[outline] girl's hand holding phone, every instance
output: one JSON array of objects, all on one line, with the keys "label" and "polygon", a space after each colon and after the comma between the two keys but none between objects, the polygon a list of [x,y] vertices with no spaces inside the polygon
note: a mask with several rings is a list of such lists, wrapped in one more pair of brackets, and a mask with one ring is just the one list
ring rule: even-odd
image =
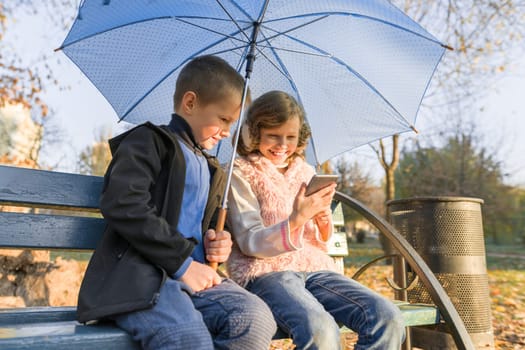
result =
[{"label": "girl's hand holding phone", "polygon": [[330,208],[336,185],[334,181],[333,183],[326,186],[308,196],[305,195],[306,189],[306,185],[302,186],[294,201],[293,210],[289,220],[291,229],[304,225],[309,220],[313,218],[318,214]]}]

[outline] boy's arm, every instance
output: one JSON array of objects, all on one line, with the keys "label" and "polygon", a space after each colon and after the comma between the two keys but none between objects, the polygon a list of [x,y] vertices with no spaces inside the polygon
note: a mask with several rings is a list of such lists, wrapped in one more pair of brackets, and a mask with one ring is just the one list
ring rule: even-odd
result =
[{"label": "boy's arm", "polygon": [[262,258],[274,256],[290,251],[301,249],[302,245],[303,228],[291,230],[287,219],[277,224],[265,227],[260,214],[260,207],[257,199],[251,188],[250,184],[245,180],[238,169],[234,169],[228,203],[228,225],[230,229],[234,240],[238,245],[241,251],[246,255]]},{"label": "boy's arm", "polygon": [[152,263],[161,267],[170,275],[176,272],[193,250],[195,242],[185,238],[159,214],[160,209],[152,201],[151,188],[158,182],[163,156],[167,153],[165,143],[149,128],[143,127],[137,129],[123,140],[115,153],[106,187],[101,199],[101,211],[109,226],[122,236],[137,250]]}]

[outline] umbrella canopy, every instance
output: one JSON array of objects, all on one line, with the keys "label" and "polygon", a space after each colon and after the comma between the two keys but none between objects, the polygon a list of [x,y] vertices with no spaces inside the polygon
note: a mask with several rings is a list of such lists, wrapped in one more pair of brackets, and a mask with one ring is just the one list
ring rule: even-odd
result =
[{"label": "umbrella canopy", "polygon": [[418,109],[432,75],[446,48],[423,28],[386,0],[194,0],[190,1],[156,0],[85,0],[80,5],[78,16],[60,49],[78,66],[107,99],[121,120],[136,123],[148,120],[159,124],[168,122],[173,111],[172,96],[178,73],[185,63],[197,56],[211,54],[220,56],[241,72],[245,72],[253,97],[270,90],[282,90],[291,94],[304,106],[312,132],[311,151],[318,164],[348,150],[381,138],[413,129]]}]

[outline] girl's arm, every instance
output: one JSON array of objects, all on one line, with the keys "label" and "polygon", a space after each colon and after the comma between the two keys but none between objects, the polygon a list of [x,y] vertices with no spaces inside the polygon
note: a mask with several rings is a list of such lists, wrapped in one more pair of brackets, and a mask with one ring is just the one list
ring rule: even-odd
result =
[{"label": "girl's arm", "polygon": [[303,229],[302,227],[292,230],[290,228],[289,220],[287,219],[277,224],[265,227],[260,214],[260,207],[257,199],[251,188],[250,184],[245,180],[238,169],[234,169],[231,185],[228,203],[228,223],[233,237],[243,254],[260,258],[271,257],[290,251],[301,249],[303,247],[302,243]]},{"label": "girl's arm", "polygon": [[330,238],[332,234],[333,229],[332,220],[332,213],[330,209],[328,209],[323,212],[315,216],[314,220],[317,226],[319,235],[317,239],[322,242],[327,242]]}]

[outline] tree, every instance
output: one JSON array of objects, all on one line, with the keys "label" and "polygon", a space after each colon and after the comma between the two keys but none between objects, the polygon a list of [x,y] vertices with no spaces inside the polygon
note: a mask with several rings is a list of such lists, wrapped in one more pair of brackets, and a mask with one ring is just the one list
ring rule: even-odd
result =
[{"label": "tree", "polygon": [[443,148],[426,147],[416,144],[414,150],[402,153],[396,179],[397,195],[402,198],[417,196],[456,196],[480,198],[484,200],[483,210],[485,234],[491,237],[494,243],[499,243],[502,237],[511,236],[513,231],[512,218],[516,216],[516,209],[511,198],[515,197],[512,189],[503,183],[503,176],[501,165],[487,149],[476,144],[475,137],[471,134],[460,133],[457,135],[449,138],[447,143]]},{"label": "tree", "polygon": [[521,245],[525,246],[525,189],[521,188],[512,188],[512,193],[511,204],[513,208],[512,212],[516,214],[512,218],[512,224],[514,236],[514,240],[513,243],[521,243]]},{"label": "tree", "polygon": [[[489,92],[490,87],[513,62],[523,54],[523,39],[525,32],[525,0],[495,2],[490,0],[443,1],[437,0],[393,0],[392,2],[433,34],[440,40],[455,49],[447,52],[439,65],[419,112],[419,118],[431,115],[436,124],[431,127],[438,138],[452,134],[466,122],[461,117]],[[373,147],[385,172],[386,196],[388,201],[395,192],[394,174],[399,156],[399,135],[392,137],[392,148],[388,151],[381,140],[378,147]],[[390,153],[391,160],[387,162],[387,153]],[[431,140],[432,135],[426,135]]]},{"label": "tree", "polygon": [[[384,212],[384,197],[382,192],[379,187],[374,186],[370,175],[362,171],[362,169],[357,162],[350,163],[343,157],[339,157],[335,166],[336,173],[340,174],[340,178],[337,189],[341,192],[353,197],[369,207],[371,209],[377,212]],[[343,213],[346,221],[358,221],[361,217],[359,214],[347,206],[343,206]]]},{"label": "tree", "polygon": [[46,84],[51,83],[57,83],[54,79],[51,68],[44,63],[49,60],[48,56],[44,54],[40,55],[32,66],[28,66],[19,53],[10,45],[4,41],[5,34],[9,27],[9,22],[16,22],[16,16],[22,12],[36,14],[40,12],[44,12],[59,22],[65,20],[61,11],[56,11],[57,6],[73,6],[73,1],[62,1],[54,0],[43,3],[39,1],[29,0],[20,0],[15,2],[4,2],[0,3],[0,45],[1,49],[0,60],[0,107],[3,107],[6,103],[21,104],[28,108],[39,108],[41,117],[47,116],[49,112],[48,107],[42,99],[41,96]]},{"label": "tree", "polygon": [[395,171],[397,168],[399,161],[399,153],[398,149],[399,135],[397,134],[392,136],[392,146],[390,162],[387,158],[387,153],[385,145],[383,140],[379,140],[379,151],[375,153],[377,153],[379,160],[380,164],[385,172],[385,195],[386,201],[394,199],[395,193]]},{"label": "tree", "polygon": [[338,190],[368,205],[373,203],[370,203],[371,194],[374,188],[370,175],[362,171],[357,162],[350,163],[343,157],[337,159],[335,167],[336,172],[341,175],[338,185]]},{"label": "tree", "polygon": [[112,158],[108,143],[107,142],[111,137],[112,132],[108,130],[100,129],[99,130],[94,143],[90,146],[88,146],[80,153],[78,166],[80,174],[88,174],[100,176],[104,175],[108,165]]},{"label": "tree", "polygon": [[[40,149],[47,143],[57,142],[59,130],[57,125],[52,126],[48,118],[52,112],[43,99],[43,94],[46,87],[52,84],[59,85],[54,77],[53,72],[49,63],[51,59],[47,54],[41,53],[29,62],[25,58],[23,53],[18,52],[11,42],[5,41],[5,35],[10,25],[16,22],[18,17],[30,14],[34,16],[41,13],[54,20],[57,26],[64,26],[70,16],[66,10],[74,7],[75,3],[70,0],[52,0],[44,2],[32,0],[17,0],[19,1],[4,2],[0,3],[0,109],[10,105],[20,105],[31,111],[31,116],[35,124],[40,127],[40,136],[34,144],[35,150],[31,160],[38,164]],[[0,137],[0,142],[4,143],[10,140],[9,135],[3,134]]]}]

